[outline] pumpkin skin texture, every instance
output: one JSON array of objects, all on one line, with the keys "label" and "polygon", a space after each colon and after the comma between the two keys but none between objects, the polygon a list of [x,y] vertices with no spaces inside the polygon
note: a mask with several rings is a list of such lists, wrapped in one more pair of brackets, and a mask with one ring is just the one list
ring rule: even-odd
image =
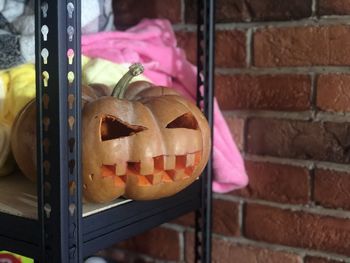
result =
[{"label": "pumpkin skin texture", "polygon": [[24,175],[32,181],[36,181],[36,148],[36,109],[35,100],[32,100],[22,109],[17,116],[14,122],[11,133],[11,149],[17,164],[20,169]]},{"label": "pumpkin skin texture", "polygon": [[[17,164],[20,169],[24,175],[32,181],[36,181],[37,174],[36,171],[36,152],[36,105],[35,100],[32,100],[19,112],[15,120],[12,128],[11,137],[11,149]],[[106,96],[110,94],[110,91],[108,87],[103,85],[97,84],[92,84],[88,86],[82,86],[82,106],[102,96]]]},{"label": "pumpkin skin texture", "polygon": [[203,170],[208,160],[211,145],[210,136],[210,131],[207,121],[201,111],[190,101],[182,97],[174,90],[164,87],[159,87],[147,82],[141,81],[130,84],[126,90],[124,100],[113,97],[103,97],[85,105],[83,112],[83,157],[84,197],[89,201],[102,203],[110,201],[121,196],[135,200],[152,200],[170,196],[182,190],[196,180]]}]

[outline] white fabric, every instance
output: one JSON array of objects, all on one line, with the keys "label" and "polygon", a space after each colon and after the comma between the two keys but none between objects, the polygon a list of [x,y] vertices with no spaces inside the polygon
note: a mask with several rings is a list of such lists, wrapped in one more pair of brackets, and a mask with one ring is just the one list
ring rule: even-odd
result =
[{"label": "white fabric", "polygon": [[[0,0],[0,47],[7,47],[5,48],[0,48],[0,69],[6,69],[24,63],[34,63],[35,59],[35,42],[34,37],[35,33],[34,4],[34,0]],[[114,16],[112,6],[112,0],[82,0],[82,34],[89,34],[104,31],[110,31],[114,29]],[[49,11],[50,9],[50,1],[48,1],[49,5]]]},{"label": "white fabric", "polygon": [[107,261],[102,258],[98,257],[92,257],[88,259],[83,263],[107,263]]}]

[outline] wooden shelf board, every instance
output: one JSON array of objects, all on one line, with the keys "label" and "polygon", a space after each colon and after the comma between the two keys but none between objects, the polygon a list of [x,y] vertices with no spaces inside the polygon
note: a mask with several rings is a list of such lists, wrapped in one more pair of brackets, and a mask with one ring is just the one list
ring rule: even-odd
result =
[{"label": "wooden shelf board", "polygon": [[[35,183],[30,181],[21,174],[18,173],[3,177],[0,177],[0,212],[26,218],[33,219],[38,219],[37,208],[37,198],[36,187]],[[83,218],[100,212],[108,209],[133,201],[126,199],[117,199],[110,203],[104,204],[97,204],[87,203],[83,205]]]}]

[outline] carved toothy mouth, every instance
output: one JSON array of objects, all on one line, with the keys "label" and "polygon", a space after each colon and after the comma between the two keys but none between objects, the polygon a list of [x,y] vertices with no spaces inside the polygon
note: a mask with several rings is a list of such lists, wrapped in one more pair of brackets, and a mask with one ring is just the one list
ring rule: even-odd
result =
[{"label": "carved toothy mouth", "polygon": [[153,157],[153,172],[144,175],[141,173],[143,162],[126,162],[109,165],[101,165],[101,178],[108,178],[112,177],[114,180],[115,187],[124,187],[127,181],[128,176],[137,176],[139,186],[149,186],[183,180],[189,178],[193,173],[195,169],[198,165],[201,159],[202,151],[197,152],[184,155],[172,156],[165,156],[165,155]]}]

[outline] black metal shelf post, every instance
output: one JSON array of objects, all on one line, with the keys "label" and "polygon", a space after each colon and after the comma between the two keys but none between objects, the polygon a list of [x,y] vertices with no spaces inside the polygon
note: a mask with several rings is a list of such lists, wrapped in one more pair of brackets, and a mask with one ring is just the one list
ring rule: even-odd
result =
[{"label": "black metal shelf post", "polygon": [[41,234],[40,248],[42,252],[40,258],[40,262],[81,262],[82,231],[80,230],[82,214],[81,203],[81,185],[79,173],[81,164],[80,159],[80,116],[81,112],[80,77],[80,0],[35,0],[36,18],[36,59],[37,115],[37,152],[38,182],[37,186],[38,192],[38,211]]},{"label": "black metal shelf post", "polygon": [[[197,25],[197,62],[198,70],[197,83],[198,81],[197,96],[198,104],[200,105],[204,104],[204,111],[212,131],[214,118],[213,113],[214,89],[215,48],[215,0],[198,0]],[[196,211],[195,224],[195,262],[200,262],[211,263],[211,254],[212,244],[211,240],[212,220],[212,150],[210,157],[202,178],[201,199],[201,207]],[[200,86],[201,88],[203,85],[203,95]],[[213,132],[212,134],[212,142],[213,140]]]}]

